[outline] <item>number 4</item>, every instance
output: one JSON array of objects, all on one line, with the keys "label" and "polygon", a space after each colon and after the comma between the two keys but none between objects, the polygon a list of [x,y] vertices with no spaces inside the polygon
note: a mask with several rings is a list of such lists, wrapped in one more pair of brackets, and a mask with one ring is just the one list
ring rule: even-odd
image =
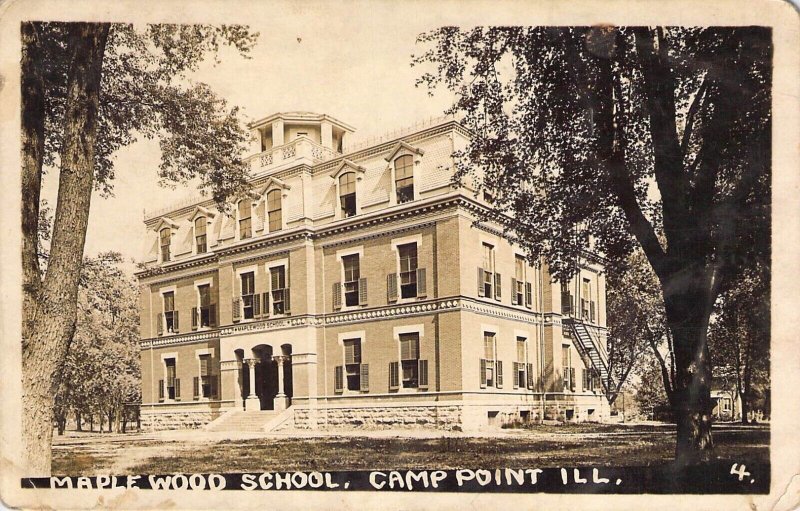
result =
[{"label": "number 4", "polygon": [[741,481],[746,477],[751,475],[750,473],[745,471],[747,466],[743,465],[737,469],[738,465],[739,464],[735,463],[731,466],[730,474],[738,475],[738,480]]}]

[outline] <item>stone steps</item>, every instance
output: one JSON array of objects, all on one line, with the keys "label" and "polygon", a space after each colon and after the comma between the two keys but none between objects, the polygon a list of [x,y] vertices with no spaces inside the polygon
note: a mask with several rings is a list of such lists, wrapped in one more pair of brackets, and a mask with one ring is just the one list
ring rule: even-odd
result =
[{"label": "stone steps", "polygon": [[227,413],[208,425],[207,430],[212,431],[237,432],[237,431],[252,432],[259,432],[275,417],[281,413],[280,411],[233,411]]}]

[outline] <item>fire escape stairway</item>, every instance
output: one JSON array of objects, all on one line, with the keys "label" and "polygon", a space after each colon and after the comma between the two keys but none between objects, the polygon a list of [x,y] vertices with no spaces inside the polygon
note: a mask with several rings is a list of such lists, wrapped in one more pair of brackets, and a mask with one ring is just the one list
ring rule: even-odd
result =
[{"label": "fire escape stairway", "polygon": [[612,391],[609,384],[610,381],[607,354],[596,338],[592,336],[585,323],[574,318],[565,319],[562,321],[569,326],[574,339],[576,340],[575,345],[584,361],[589,363],[600,379],[605,395],[610,398]]}]

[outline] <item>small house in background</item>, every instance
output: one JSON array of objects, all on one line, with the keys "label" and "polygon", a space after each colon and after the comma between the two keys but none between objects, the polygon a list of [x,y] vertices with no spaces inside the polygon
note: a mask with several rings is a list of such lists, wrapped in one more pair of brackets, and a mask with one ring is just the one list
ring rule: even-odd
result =
[{"label": "small house in background", "polygon": [[712,386],[711,397],[713,404],[712,416],[717,421],[734,421],[741,420],[742,406],[741,398],[736,389],[736,385],[726,385],[715,381]]}]

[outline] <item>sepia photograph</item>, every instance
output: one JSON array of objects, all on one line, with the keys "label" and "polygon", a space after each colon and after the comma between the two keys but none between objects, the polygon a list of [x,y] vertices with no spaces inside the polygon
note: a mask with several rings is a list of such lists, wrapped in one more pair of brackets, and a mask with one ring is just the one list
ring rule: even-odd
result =
[{"label": "sepia photograph", "polygon": [[[795,336],[775,333],[776,307],[797,292],[790,269],[797,267],[796,205],[775,205],[797,187],[797,13],[789,3],[763,1],[764,14],[726,18],[709,5],[707,18],[601,16],[577,2],[498,2],[500,16],[483,2],[242,2],[238,11],[216,2],[148,2],[101,9],[66,12],[65,4],[42,2],[3,18],[5,95],[2,106],[15,124],[3,124],[5,175],[3,184],[8,228],[20,234],[3,253],[4,343],[21,358],[7,360],[19,410],[3,414],[3,444],[15,444],[14,477],[1,497],[8,507],[151,508],[166,506],[158,495],[191,494],[167,505],[177,509],[245,506],[247,493],[295,498],[291,508],[347,508],[359,505],[343,495],[355,491],[374,508],[460,508],[458,495],[517,497],[520,507],[591,507],[577,495],[546,502],[547,494],[604,495],[592,508],[640,508],[648,504],[614,504],[614,495],[731,496],[726,506],[700,500],[692,509],[792,509],[800,503],[796,441],[796,397],[789,405],[774,385],[796,378]],[[91,489],[90,498],[58,501]],[[231,489],[237,501],[215,495]]]}]

